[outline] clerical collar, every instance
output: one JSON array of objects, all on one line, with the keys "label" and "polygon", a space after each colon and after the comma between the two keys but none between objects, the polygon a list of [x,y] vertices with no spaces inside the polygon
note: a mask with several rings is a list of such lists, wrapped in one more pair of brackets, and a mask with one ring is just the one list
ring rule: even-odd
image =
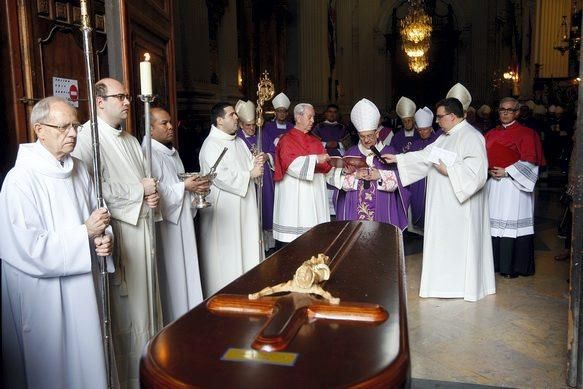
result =
[{"label": "clerical collar", "polygon": [[462,127],[462,125],[466,120],[464,119],[461,121],[453,127],[448,131],[444,131],[444,134],[450,136],[448,135],[452,135],[455,132],[460,128]]},{"label": "clerical collar", "polygon": [[236,137],[236,133],[234,134],[229,134],[219,129],[213,124],[212,126],[211,124],[211,129],[209,135],[211,135],[214,137],[225,140],[234,140]]},{"label": "clerical collar", "polygon": [[[113,127],[107,123],[107,122],[102,119],[98,117],[97,119],[99,128],[107,128],[111,130],[116,136],[120,136],[122,134],[123,130],[121,126],[118,128]],[[90,121],[87,122],[87,123],[90,128]]]},{"label": "clerical collar", "polygon": [[166,145],[154,139],[151,139],[152,144],[152,148],[164,154],[169,155],[173,155],[176,153],[176,149],[170,144],[171,146],[170,148]]},{"label": "clerical collar", "polygon": [[324,121],[324,123],[331,125],[335,125],[339,123],[337,121],[331,122],[327,120]]},{"label": "clerical collar", "polygon": [[503,127],[506,128],[513,125],[514,123],[515,125],[516,120],[512,121],[511,123],[507,124],[502,124]]},{"label": "clerical collar", "polygon": [[287,129],[287,123],[285,121],[282,123],[278,123],[280,122],[276,120],[276,125],[278,129]]},{"label": "clerical collar", "polygon": [[413,128],[410,130],[403,129],[406,137],[410,137],[414,136],[415,128]]}]

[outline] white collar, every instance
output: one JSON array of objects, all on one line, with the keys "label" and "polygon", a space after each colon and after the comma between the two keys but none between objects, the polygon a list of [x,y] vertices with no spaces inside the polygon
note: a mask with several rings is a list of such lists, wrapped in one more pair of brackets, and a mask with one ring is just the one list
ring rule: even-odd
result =
[{"label": "white collar", "polygon": [[70,155],[66,155],[63,160],[63,167],[60,163],[40,142],[38,139],[35,143],[29,143],[20,145],[15,166],[22,166],[37,171],[43,175],[55,178],[68,178],[71,174],[74,167],[74,160]]},{"label": "white collar", "polygon": [[170,148],[158,141],[152,138],[151,140],[152,144],[152,148],[164,154],[172,156],[176,153],[176,149],[174,147]]},{"label": "white collar", "polygon": [[220,139],[227,140],[234,140],[236,137],[236,133],[231,135],[226,133],[223,131],[219,129],[213,124],[212,126],[211,124],[211,129],[209,135],[210,136]]},{"label": "white collar", "polygon": [[512,121],[511,123],[507,124],[502,124],[503,127],[506,128],[513,125],[516,121],[517,120]]}]

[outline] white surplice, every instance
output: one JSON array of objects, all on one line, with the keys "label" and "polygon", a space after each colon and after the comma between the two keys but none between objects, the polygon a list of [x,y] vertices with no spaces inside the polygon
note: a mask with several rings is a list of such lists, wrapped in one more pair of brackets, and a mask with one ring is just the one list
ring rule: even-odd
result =
[{"label": "white surplice", "polygon": [[534,190],[538,176],[538,166],[526,161],[519,161],[505,168],[510,177],[504,177],[499,180],[489,179],[487,185],[487,193],[489,201],[491,236],[494,237],[515,238],[534,234]]},{"label": "white surplice", "polygon": [[185,173],[184,166],[176,149],[167,147],[152,138],[152,174],[159,179],[160,208],[163,220],[157,223],[157,250],[158,254],[157,263],[162,307],[165,324],[172,322],[203,301],[193,217],[196,213],[196,208],[191,208],[192,198],[189,192],[185,192],[184,183],[179,180],[178,173]]},{"label": "white surplice", "polygon": [[[92,266],[97,274],[97,260],[84,223],[96,207],[91,179],[84,165],[71,157],[65,157],[63,166],[40,144],[21,144],[15,166],[6,177],[0,195],[0,257],[2,261],[2,330],[3,386],[7,388],[106,388],[106,376],[98,306]],[[110,261],[108,270],[114,271]]]},{"label": "white surplice", "polygon": [[199,159],[202,173],[207,174],[225,147],[229,148],[216,171],[217,175],[212,185],[210,194],[206,198],[213,206],[199,210],[200,218],[200,260],[203,288],[205,297],[210,296],[261,262],[260,261],[258,215],[255,184],[250,177],[250,172],[253,167],[253,158],[244,141],[234,135],[229,135],[213,126],[200,151]]},{"label": "white surplice", "polygon": [[339,189],[342,188],[341,169],[332,168],[327,174],[315,172],[317,161],[317,155],[308,155],[295,158],[288,168],[282,180],[275,183],[274,208],[274,222],[273,227],[274,239],[283,242],[290,242],[317,225],[326,222],[330,221],[329,203],[326,183]]},{"label": "white surplice", "polygon": [[[420,151],[397,155],[398,169],[403,185],[408,185],[427,176],[427,185],[423,265],[420,290],[420,297],[464,298],[469,301],[476,301],[495,292],[495,281],[489,221],[488,202],[483,187],[487,178],[488,161],[483,136],[464,120],[424,149]],[[456,153],[455,162],[447,168],[448,176],[443,175],[427,160],[434,146]]]},{"label": "white surplice", "polygon": [[[151,264],[150,237],[148,221],[148,208],[144,200],[144,190],[141,181],[145,176],[145,161],[140,144],[135,137],[125,131],[111,127],[102,120],[98,118],[101,159],[102,183],[103,196],[112,216],[111,224],[116,238],[113,253],[116,269],[114,276],[110,283],[113,341],[120,384],[122,388],[128,387],[135,388],[139,387],[139,361],[145,345],[149,338],[149,316],[147,271]],[[86,123],[79,131],[77,145],[72,155],[82,160],[91,169],[93,156],[90,124]],[[157,300],[157,309],[161,310]],[[161,311],[158,316],[161,322]]]}]

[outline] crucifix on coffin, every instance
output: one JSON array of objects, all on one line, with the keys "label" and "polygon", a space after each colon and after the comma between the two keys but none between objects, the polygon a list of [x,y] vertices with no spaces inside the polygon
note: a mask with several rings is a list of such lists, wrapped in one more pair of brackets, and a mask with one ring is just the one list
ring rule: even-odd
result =
[{"label": "crucifix on coffin", "polygon": [[[244,315],[256,315],[267,316],[268,320],[252,343],[254,349],[265,351],[277,351],[284,350],[304,323],[316,320],[326,320],[371,323],[383,323],[388,317],[388,312],[379,305],[363,303],[340,303],[339,297],[334,297],[327,291],[323,289],[322,284],[330,278],[329,257],[323,254],[318,254],[305,262],[297,269],[292,280],[272,286],[267,287],[256,293],[247,296],[222,294],[215,296],[208,301],[207,308],[214,313],[228,313]],[[267,297],[278,293],[290,293],[280,297]]]}]

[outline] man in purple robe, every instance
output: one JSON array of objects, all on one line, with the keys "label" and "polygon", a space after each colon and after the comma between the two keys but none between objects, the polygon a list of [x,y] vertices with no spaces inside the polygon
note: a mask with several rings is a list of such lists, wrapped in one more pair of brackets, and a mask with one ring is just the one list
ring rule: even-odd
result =
[{"label": "man in purple robe", "polygon": [[293,123],[287,120],[289,107],[291,102],[287,96],[282,92],[277,95],[272,101],[275,113],[275,117],[272,121],[266,122],[262,130],[265,135],[261,137],[264,141],[262,145],[264,152],[274,155],[276,146],[280,138],[291,129],[294,127]]},{"label": "man in purple robe", "polygon": [[377,107],[367,99],[362,99],[353,108],[351,114],[351,120],[359,133],[359,143],[347,150],[344,158],[347,163],[354,158],[359,159],[366,163],[366,167],[355,167],[352,173],[345,175],[343,182],[343,188],[337,192],[336,201],[336,210],[337,220],[372,220],[392,224],[403,230],[408,226],[407,211],[409,204],[409,191],[401,185],[397,171],[386,166],[375,155],[371,149],[375,146],[381,153],[396,152],[389,146],[383,147],[383,143],[378,140],[379,134],[378,125],[380,117],[380,113]]},{"label": "man in purple robe", "polygon": [[[415,120],[417,127],[418,138],[413,141],[409,151],[416,151],[421,150],[433,142],[443,133],[440,129],[435,132],[432,126],[434,117],[433,112],[427,107],[421,108],[415,114]],[[426,177],[408,186],[411,196],[411,224],[408,230],[415,230],[422,231],[424,226],[426,186],[427,185]]]},{"label": "man in purple robe", "polygon": [[[265,251],[275,247],[275,242],[273,238],[273,217],[274,195],[274,188],[273,173],[275,146],[270,147],[265,131],[262,131],[262,150],[268,158],[267,163],[264,169],[262,191],[262,223],[264,247]],[[256,129],[255,106],[251,100],[246,102],[239,100],[235,107],[235,110],[239,119],[239,128],[236,134],[246,144],[253,156],[257,155],[258,150]]]},{"label": "man in purple robe", "polygon": [[312,132],[312,134],[319,138],[326,149],[327,153],[331,156],[342,156],[351,143],[350,135],[344,125],[338,122],[339,112],[339,107],[335,104],[329,104],[325,112],[324,111],[325,120],[316,127]]},{"label": "man in purple robe", "polygon": [[392,139],[390,145],[395,149],[396,153],[405,153],[409,151],[414,140],[418,138],[415,128],[414,116],[416,109],[416,104],[410,99],[404,96],[402,96],[397,103],[396,108],[396,112],[403,124],[402,129],[395,134]]}]

